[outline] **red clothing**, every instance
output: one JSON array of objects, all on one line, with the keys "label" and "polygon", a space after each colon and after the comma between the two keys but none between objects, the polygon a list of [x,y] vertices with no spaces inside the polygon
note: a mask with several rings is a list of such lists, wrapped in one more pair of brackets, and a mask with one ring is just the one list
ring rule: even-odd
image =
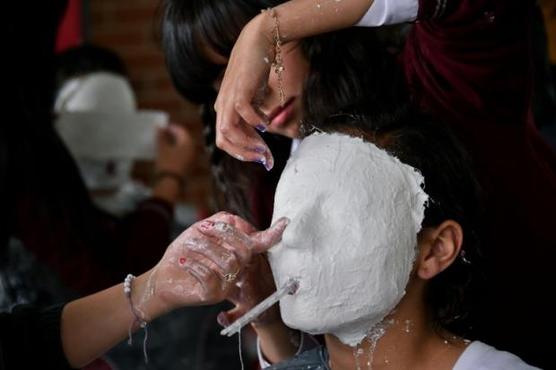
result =
[{"label": "red clothing", "polygon": [[[12,162],[12,173],[4,180],[12,201],[4,212],[8,214],[10,221],[1,224],[0,236],[8,235],[16,238],[43,263],[47,265],[60,278],[63,285],[82,294],[90,294],[123,281],[127,273],[140,274],[151,268],[159,261],[170,241],[170,235],[173,218],[173,207],[165,201],[154,198],[143,201],[134,212],[120,220],[94,206],[74,161],[54,131],[49,129],[32,141],[34,149],[31,156],[16,152],[13,156],[22,160]],[[6,142],[16,144],[22,141],[18,135]]]},{"label": "red clothing", "polygon": [[[36,199],[29,195],[17,204],[17,220],[13,236],[21,240],[24,246],[58,275],[64,285],[82,294],[90,294],[121,282],[127,273],[140,274],[151,268],[159,261],[170,241],[170,235],[173,218],[173,207],[165,201],[153,198],[143,201],[133,213],[120,220],[90,205],[80,204],[81,209],[71,209],[77,206],[68,200],[66,215],[55,222],[47,220],[45,215],[34,207]],[[77,221],[75,217],[83,217]]]},{"label": "red clothing", "polygon": [[481,246],[486,259],[485,270],[487,284],[478,304],[479,321],[476,328],[480,339],[499,348],[515,353],[531,364],[548,368],[554,365],[552,351],[554,325],[552,317],[556,310],[552,297],[554,279],[552,273],[556,257],[556,155],[539,136],[532,121],[531,106],[532,77],[529,30],[533,1],[517,0],[421,0],[418,20],[408,37],[402,58],[407,79],[414,97],[420,106],[453,127],[470,151],[486,196],[486,237]]}]

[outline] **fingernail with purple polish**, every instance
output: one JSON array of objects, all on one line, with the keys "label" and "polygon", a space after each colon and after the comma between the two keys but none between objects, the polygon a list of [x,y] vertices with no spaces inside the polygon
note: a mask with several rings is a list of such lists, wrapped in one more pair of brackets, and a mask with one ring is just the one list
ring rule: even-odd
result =
[{"label": "fingernail with purple polish", "polygon": [[267,151],[267,148],[263,146],[256,146],[254,149],[254,151],[258,153],[263,154]]},{"label": "fingernail with purple polish", "polygon": [[266,160],[263,156],[263,158],[256,159],[255,162],[261,164],[266,167]]},{"label": "fingernail with purple polish", "polygon": [[261,123],[257,125],[256,128],[258,131],[263,132],[263,133],[267,131],[267,126],[265,124]]},{"label": "fingernail with purple polish", "polygon": [[266,170],[269,171],[273,168],[274,164],[274,160],[271,155],[271,158],[268,160],[266,160],[266,158],[264,163],[262,163],[265,167]]}]

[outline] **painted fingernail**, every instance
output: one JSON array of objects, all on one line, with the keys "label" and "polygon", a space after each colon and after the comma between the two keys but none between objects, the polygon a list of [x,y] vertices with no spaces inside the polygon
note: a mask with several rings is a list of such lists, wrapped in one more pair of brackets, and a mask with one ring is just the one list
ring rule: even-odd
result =
[{"label": "painted fingernail", "polygon": [[266,170],[269,171],[273,168],[274,164],[274,160],[272,156],[273,155],[270,155],[268,160],[265,160],[265,163],[262,165],[264,165]]},{"label": "painted fingernail", "polygon": [[204,231],[208,231],[209,230],[214,226],[214,222],[207,220],[206,220],[202,222],[199,227]]},{"label": "painted fingernail", "polygon": [[265,132],[267,131],[267,126],[263,123],[259,123],[255,128],[259,131],[264,133]]},{"label": "painted fingernail", "polygon": [[266,168],[267,167],[266,158],[262,157],[263,158],[256,159],[255,162],[261,164]]},{"label": "painted fingernail", "polygon": [[254,151],[260,154],[262,154],[266,153],[267,149],[267,148],[263,146],[259,146],[259,145],[254,148]]}]

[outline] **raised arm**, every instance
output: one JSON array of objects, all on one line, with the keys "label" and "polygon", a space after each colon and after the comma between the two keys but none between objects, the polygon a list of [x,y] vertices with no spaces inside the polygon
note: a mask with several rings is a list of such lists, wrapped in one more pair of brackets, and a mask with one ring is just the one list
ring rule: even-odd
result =
[{"label": "raised arm", "polygon": [[[247,158],[244,152],[260,147],[266,148],[265,144],[256,132],[255,128],[264,129],[268,122],[268,118],[261,115],[252,104],[257,93],[267,80],[271,71],[271,62],[275,60],[276,36],[282,44],[310,36],[351,26],[358,22],[373,2],[372,0],[345,0],[341,1],[331,0],[291,0],[253,18],[243,29],[231,53],[215,105],[217,113],[217,136],[222,135],[230,140],[218,140],[219,147],[235,157]],[[273,163],[268,158],[267,163]]]}]

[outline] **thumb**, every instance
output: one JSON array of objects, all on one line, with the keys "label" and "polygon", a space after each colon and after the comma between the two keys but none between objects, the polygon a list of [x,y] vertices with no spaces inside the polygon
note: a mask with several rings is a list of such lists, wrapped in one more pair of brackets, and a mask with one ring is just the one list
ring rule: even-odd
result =
[{"label": "thumb", "polygon": [[256,254],[262,253],[266,251],[279,242],[280,242],[283,233],[290,221],[287,217],[282,217],[275,222],[271,227],[263,231],[258,232],[251,234],[251,238],[254,242],[253,252]]}]

